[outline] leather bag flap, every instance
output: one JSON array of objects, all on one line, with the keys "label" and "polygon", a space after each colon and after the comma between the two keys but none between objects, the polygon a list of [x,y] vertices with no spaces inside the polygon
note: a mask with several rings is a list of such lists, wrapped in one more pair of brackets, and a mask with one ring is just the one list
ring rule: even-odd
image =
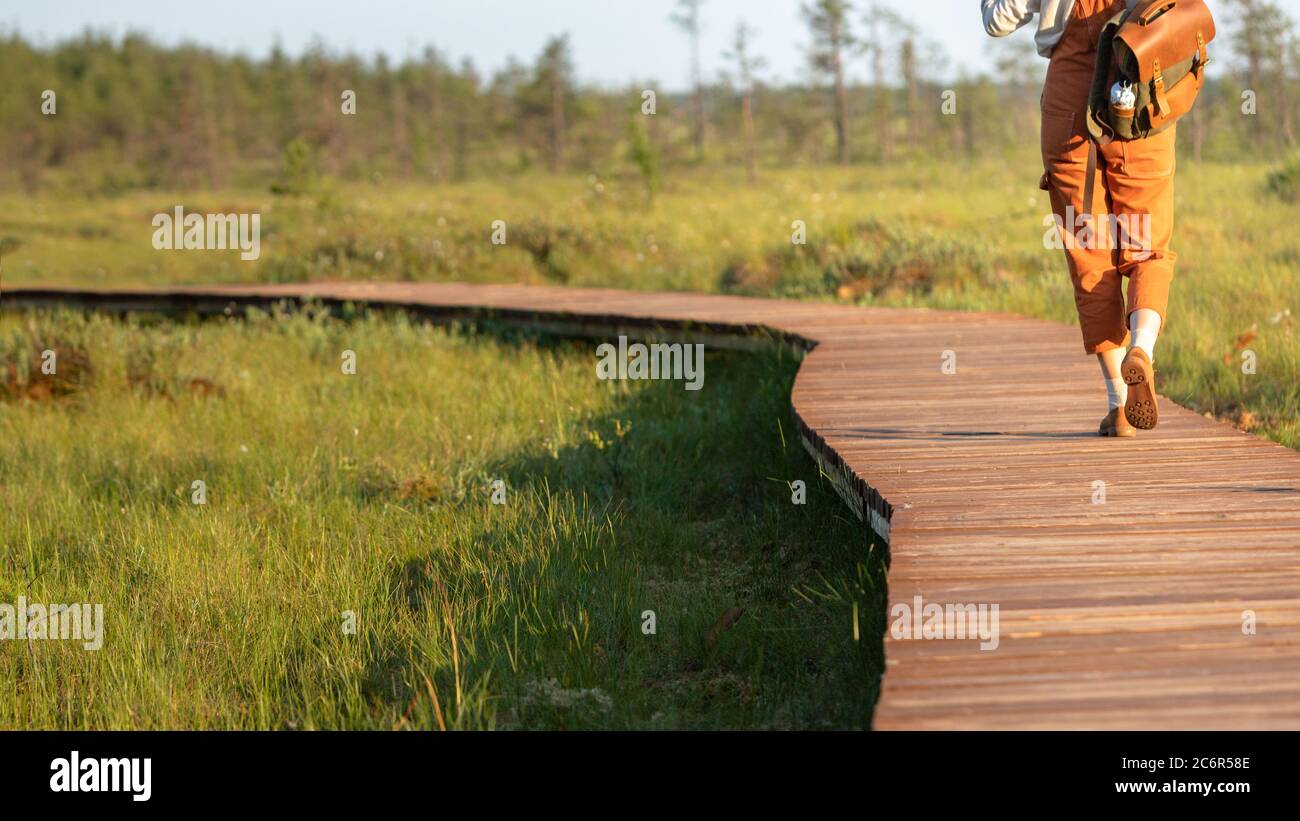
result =
[{"label": "leather bag flap", "polygon": [[1151,81],[1157,64],[1164,70],[1202,54],[1216,34],[1215,24],[1209,8],[1203,0],[1147,0],[1132,11],[1117,35],[1125,44],[1136,59],[1140,75],[1139,80],[1144,83]]}]

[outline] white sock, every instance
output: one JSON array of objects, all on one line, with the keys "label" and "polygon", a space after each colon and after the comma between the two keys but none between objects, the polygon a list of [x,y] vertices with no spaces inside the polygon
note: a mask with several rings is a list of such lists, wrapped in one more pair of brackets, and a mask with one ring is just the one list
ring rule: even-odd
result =
[{"label": "white sock", "polygon": [[1110,360],[1112,371],[1118,371],[1120,362],[1117,357],[1121,349],[1115,349],[1098,357],[1106,387],[1110,410],[1124,405],[1127,397],[1127,386],[1122,377],[1109,378],[1105,360]]},{"label": "white sock", "polygon": [[1108,398],[1109,409],[1113,410],[1124,405],[1127,398],[1127,385],[1122,378],[1108,379],[1105,380]]},{"label": "white sock", "polygon": [[1149,359],[1154,361],[1154,348],[1161,326],[1161,318],[1159,313],[1151,309],[1137,309],[1129,315],[1129,327],[1132,334],[1132,347],[1142,349]]}]

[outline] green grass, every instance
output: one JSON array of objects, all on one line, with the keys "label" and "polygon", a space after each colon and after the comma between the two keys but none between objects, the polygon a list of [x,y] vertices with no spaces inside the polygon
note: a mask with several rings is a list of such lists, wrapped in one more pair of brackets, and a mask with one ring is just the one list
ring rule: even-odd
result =
[{"label": "green grass", "polygon": [[[591,345],[464,329],[444,330],[369,314],[342,321],[311,312],[191,323],[37,314],[0,319],[0,602],[102,602],[106,625],[102,650],[62,641],[0,641],[0,728],[739,728],[866,727],[876,695],[883,624],[880,554],[789,433],[788,393],[797,365],[787,353],[709,353],[704,390],[689,393],[672,382],[597,382]],[[744,616],[711,647],[709,625],[731,606]],[[787,480],[808,482],[807,505],[792,505]],[[40,374],[40,351],[58,351],[58,375]],[[357,353],[356,375],[341,373],[344,350]],[[492,504],[491,482],[505,481],[506,504]],[[195,480],[206,482],[207,504],[192,504]],[[646,609],[657,614],[656,634],[641,631]],[[345,631],[344,611],[356,613],[358,633]]]},{"label": "green grass", "polygon": [[[767,173],[752,187],[737,172],[705,171],[669,177],[649,208],[637,179],[529,176],[442,186],[336,186],[327,200],[280,198],[264,192],[134,193],[120,198],[83,200],[0,197],[0,236],[5,284],[86,283],[95,285],[349,279],[505,281],[776,295],[888,305],[1007,311],[1075,323],[1074,306],[1061,253],[1043,248],[1046,195],[1036,188],[1040,161],[1033,152],[1018,152],[996,161],[871,168],[813,168]],[[1167,325],[1158,353],[1162,390],[1178,402],[1300,448],[1300,346],[1296,337],[1300,313],[1300,235],[1294,230],[1295,206],[1275,196],[1275,169],[1259,164],[1195,164],[1184,159],[1179,172],[1175,247],[1181,256]],[[236,252],[161,252],[151,249],[149,218],[180,203],[199,211],[256,210],[263,214],[262,259],[241,263]],[[489,242],[495,219],[508,224],[506,246]],[[790,244],[795,219],[807,224],[807,246]],[[1247,349],[1258,357],[1256,374],[1242,374],[1241,355]]]},{"label": "green grass", "polygon": [[[103,602],[109,635],[98,653],[60,643],[0,643],[0,727],[867,727],[880,673],[881,557],[789,433],[788,391],[797,366],[787,355],[710,353],[705,390],[690,394],[674,383],[598,383],[590,346],[473,330],[439,331],[398,319],[253,315],[232,321],[129,324],[104,318],[0,316],[0,601]],[[281,198],[260,191],[142,192],[102,200],[0,196],[2,283],[120,285],[344,279],[504,281],[773,295],[864,304],[1005,311],[1076,322],[1062,255],[1043,247],[1046,196],[1036,188],[1038,159],[1027,151],[994,162],[772,171],[751,187],[737,171],[670,176],[649,206],[636,179],[527,176],[436,187],[335,185],[329,199]],[[1167,327],[1157,352],[1162,391],[1180,403],[1300,448],[1300,238],[1275,170],[1259,164],[1182,164],[1178,182],[1176,248],[1181,257]],[[156,252],[150,245],[152,215],[182,203],[191,211],[262,213],[262,259],[244,263],[235,252]],[[733,605],[745,614],[713,647],[705,637],[716,618]],[[791,506],[786,480],[809,481],[808,506]],[[41,376],[39,352],[59,350],[58,378]],[[358,374],[339,373],[342,350],[357,351]],[[192,481],[207,482],[208,504],[190,504]],[[493,221],[508,223],[507,245],[490,243]],[[494,478],[508,486],[506,506],[489,501]],[[658,634],[642,635],[642,611],[656,611]],[[807,224],[807,245],[789,242],[794,220]],[[357,613],[360,633],[344,633],[342,611]],[[1258,358],[1254,375],[1241,372],[1245,352]]]}]

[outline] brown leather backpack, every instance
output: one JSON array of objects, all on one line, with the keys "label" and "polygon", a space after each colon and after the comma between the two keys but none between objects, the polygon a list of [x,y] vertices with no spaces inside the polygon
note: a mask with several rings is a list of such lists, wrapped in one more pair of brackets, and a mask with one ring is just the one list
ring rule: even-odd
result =
[{"label": "brown leather backpack", "polygon": [[[1091,142],[1085,206],[1090,214],[1096,165],[1096,146],[1116,140],[1139,140],[1161,133],[1190,111],[1204,85],[1209,57],[1207,47],[1217,34],[1213,17],[1204,0],[1143,0],[1130,9],[1126,8],[1106,22],[1098,42],[1096,67],[1086,116]],[[1111,87],[1121,80],[1129,85],[1137,100],[1131,113],[1111,108],[1110,94]]]}]

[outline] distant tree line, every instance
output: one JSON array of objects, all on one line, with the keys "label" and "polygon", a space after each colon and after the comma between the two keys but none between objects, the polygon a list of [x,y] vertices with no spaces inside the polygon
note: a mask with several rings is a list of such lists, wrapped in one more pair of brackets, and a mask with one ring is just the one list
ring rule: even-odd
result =
[{"label": "distant tree line", "polygon": [[[31,191],[54,185],[107,194],[133,189],[279,185],[285,191],[318,174],[353,179],[447,181],[541,169],[609,175],[704,165],[735,165],[754,179],[763,169],[823,163],[896,163],[936,157],[994,155],[1037,139],[1039,92],[1044,65],[1026,36],[991,44],[992,72],[951,76],[947,55],[911,21],[875,3],[811,0],[804,5],[809,73],[803,82],[780,85],[764,82],[764,60],[754,49],[752,28],[738,22],[719,77],[703,76],[699,36],[708,12],[706,0],[680,0],[672,19],[691,42],[690,88],[678,95],[649,80],[622,88],[592,88],[577,84],[568,36],[551,37],[530,64],[515,60],[487,75],[467,59],[456,62],[432,47],[403,62],[335,53],[320,44],[293,58],[278,47],[259,60],[190,45],[165,47],[137,34],[116,38],[93,32],[46,47],[36,47],[16,32],[0,36],[0,186]],[[1270,158],[1294,150],[1300,107],[1300,45],[1294,20],[1272,0],[1224,0],[1216,6],[1222,31],[1204,98],[1179,134],[1189,159]],[[645,90],[656,91],[653,116],[644,111]],[[347,90],[355,94],[355,114],[344,114]]]}]

